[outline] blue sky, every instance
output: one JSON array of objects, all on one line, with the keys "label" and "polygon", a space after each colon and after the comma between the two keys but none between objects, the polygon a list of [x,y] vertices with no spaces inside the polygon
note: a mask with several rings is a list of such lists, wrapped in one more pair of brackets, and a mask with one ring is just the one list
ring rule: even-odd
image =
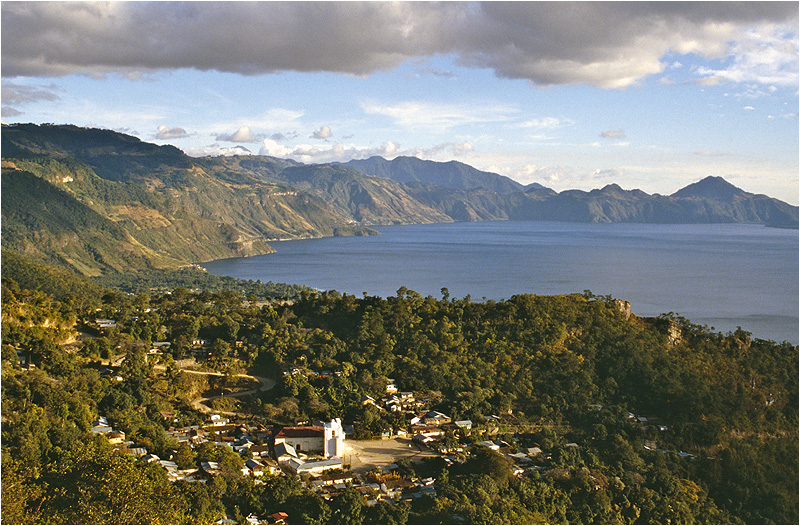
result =
[{"label": "blue sky", "polygon": [[411,155],[439,161],[458,160],[526,183],[537,182],[557,190],[598,188],[613,182],[627,189],[666,194],[709,175],[719,175],[746,190],[798,203],[798,3],[497,3],[216,3],[32,3],[2,2],[2,122],[67,123],[125,131],[149,142],[173,144],[192,155],[214,155],[247,151],[315,163],[381,156]]}]

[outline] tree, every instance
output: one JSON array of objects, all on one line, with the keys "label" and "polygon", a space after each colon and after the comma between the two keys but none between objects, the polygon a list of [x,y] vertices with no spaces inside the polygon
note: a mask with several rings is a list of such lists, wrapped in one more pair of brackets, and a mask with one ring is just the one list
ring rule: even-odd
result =
[{"label": "tree", "polygon": [[89,442],[68,452],[63,452],[59,461],[50,465],[42,475],[42,482],[48,489],[41,502],[41,512],[48,522],[70,524],[111,524],[184,523],[187,509],[185,501],[168,480],[162,467],[152,464],[137,466],[132,456],[115,454],[111,449],[96,442]]},{"label": "tree", "polygon": [[190,469],[196,466],[195,459],[196,455],[191,447],[184,443],[179,445],[177,452],[176,451],[173,460],[178,465],[179,469],[185,470],[186,469]]},{"label": "tree", "polygon": [[304,489],[301,493],[293,495],[287,498],[285,507],[292,523],[313,524],[331,524],[331,510],[330,506],[322,497],[308,489]]},{"label": "tree", "polygon": [[2,500],[1,517],[4,524],[28,524],[40,522],[39,511],[30,506],[41,499],[43,489],[34,483],[15,459],[9,453],[4,453],[2,464],[2,484],[0,488],[2,492]]},{"label": "tree", "polygon": [[410,509],[409,505],[405,503],[395,504],[388,503],[384,501],[380,501],[376,504],[366,508],[365,524],[407,524]]},{"label": "tree", "polygon": [[225,358],[229,355],[231,348],[230,344],[226,341],[219,338],[217,338],[212,344],[210,352],[212,357],[217,360],[221,360]]},{"label": "tree", "polygon": [[476,446],[473,452],[473,458],[470,458],[464,466],[464,468],[468,473],[483,474],[487,475],[501,488],[506,486],[513,475],[511,468],[511,461],[502,455],[484,446]]},{"label": "tree", "polygon": [[333,499],[330,506],[332,511],[330,520],[332,524],[363,524],[365,516],[366,500],[363,495],[352,487],[348,487]]}]

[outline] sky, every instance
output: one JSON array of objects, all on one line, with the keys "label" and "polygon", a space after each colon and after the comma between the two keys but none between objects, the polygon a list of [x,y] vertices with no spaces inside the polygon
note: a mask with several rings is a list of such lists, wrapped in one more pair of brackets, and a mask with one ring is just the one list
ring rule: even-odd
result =
[{"label": "sky", "polygon": [[798,204],[798,2],[509,2],[309,2],[4,2],[0,3],[2,31],[2,121],[69,124],[118,130],[158,144],[171,144],[194,156],[245,153],[290,158],[310,164],[380,156],[390,159],[404,154],[437,161],[455,160],[526,183],[537,182],[555,190],[600,188],[610,183],[666,195],[709,175],[720,176],[745,190]]}]

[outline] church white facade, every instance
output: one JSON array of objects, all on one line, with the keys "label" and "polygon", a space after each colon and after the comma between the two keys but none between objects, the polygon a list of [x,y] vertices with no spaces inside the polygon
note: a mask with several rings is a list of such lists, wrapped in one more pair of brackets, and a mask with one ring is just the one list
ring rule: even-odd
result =
[{"label": "church white facade", "polygon": [[284,427],[274,436],[274,445],[286,444],[296,452],[321,454],[327,459],[337,457],[342,458],[344,451],[344,441],[345,435],[340,418],[336,418],[322,426]]},{"label": "church white facade", "polygon": [[344,439],[345,435],[341,423],[341,419],[335,417],[331,422],[324,425],[324,436],[323,440],[324,454],[324,458],[342,457],[344,453]]}]

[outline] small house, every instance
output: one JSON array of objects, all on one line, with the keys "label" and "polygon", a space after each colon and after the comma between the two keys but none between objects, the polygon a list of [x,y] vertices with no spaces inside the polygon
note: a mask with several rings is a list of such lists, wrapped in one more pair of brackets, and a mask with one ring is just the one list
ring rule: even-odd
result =
[{"label": "small house", "polygon": [[451,418],[444,414],[440,412],[431,410],[433,411],[426,413],[422,419],[422,422],[427,425],[433,425],[440,426],[451,422]]},{"label": "small house", "polygon": [[112,428],[109,424],[105,416],[100,416],[93,422],[92,426],[91,431],[96,434],[106,434],[112,432]]},{"label": "small house", "polygon": [[271,515],[272,523],[278,525],[285,525],[288,518],[288,514],[284,512],[278,512]]},{"label": "small house", "polygon": [[219,464],[217,462],[207,461],[203,461],[200,466],[202,471],[209,475],[219,474],[221,471]]},{"label": "small house", "polygon": [[260,475],[266,470],[266,466],[259,460],[254,459],[250,459],[245,462],[245,466],[248,468],[249,472],[256,476]]},{"label": "small house", "polygon": [[117,430],[105,436],[107,436],[109,443],[116,445],[121,444],[125,441],[125,432]]},{"label": "small house", "polygon": [[275,445],[275,454],[276,458],[279,463],[284,463],[288,461],[293,458],[299,458],[296,451],[291,444],[283,442]]},{"label": "small house", "polygon": [[500,447],[499,445],[492,441],[486,440],[488,441],[481,441],[476,444],[482,446],[483,446],[488,448],[494,451],[499,451]]}]

